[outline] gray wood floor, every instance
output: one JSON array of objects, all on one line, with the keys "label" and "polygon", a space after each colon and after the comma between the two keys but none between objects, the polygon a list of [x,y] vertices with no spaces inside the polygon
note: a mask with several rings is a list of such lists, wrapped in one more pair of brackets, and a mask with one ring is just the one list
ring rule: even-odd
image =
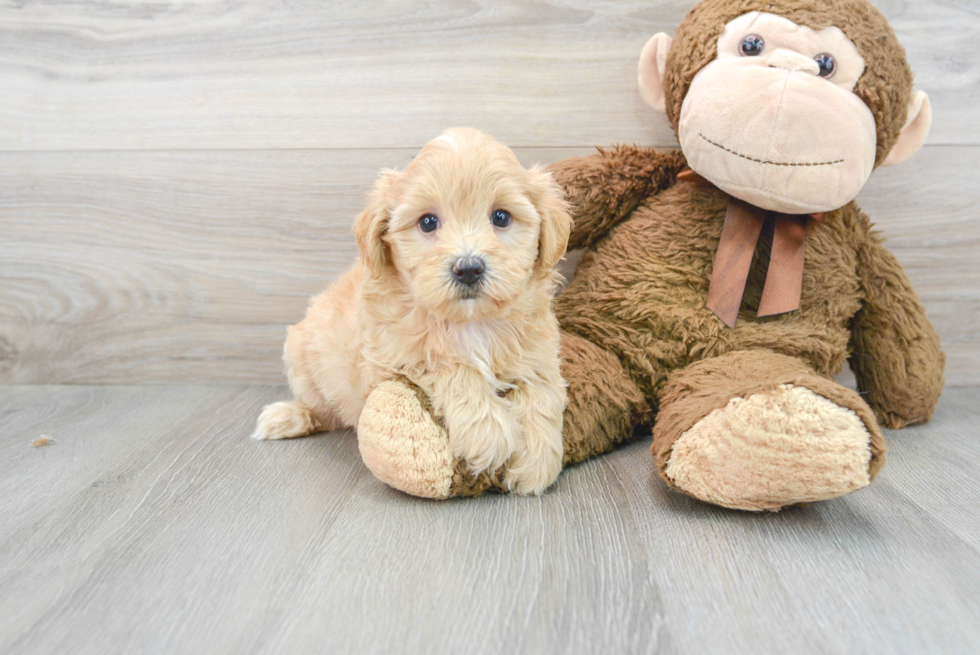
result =
[{"label": "gray wood floor", "polygon": [[[719,510],[669,491],[655,478],[645,440],[564,472],[557,486],[542,498],[494,496],[465,501],[431,502],[400,495],[375,480],[360,462],[354,434],[339,433],[278,443],[256,443],[247,437],[260,406],[285,394],[280,387],[0,386],[0,651],[5,654],[90,653],[517,653],[980,653],[980,487],[975,482],[980,459],[980,389],[948,389],[932,424],[889,434],[890,463],[873,486],[847,497],[766,516]],[[47,445],[31,447],[42,434],[54,440]]]}]

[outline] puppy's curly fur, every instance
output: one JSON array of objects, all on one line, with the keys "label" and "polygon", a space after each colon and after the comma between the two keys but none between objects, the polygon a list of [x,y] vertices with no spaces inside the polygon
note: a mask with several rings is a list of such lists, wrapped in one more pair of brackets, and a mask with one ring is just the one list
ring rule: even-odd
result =
[{"label": "puppy's curly fur", "polygon": [[[297,400],[268,405],[260,416],[254,438],[278,439],[355,426],[369,393],[382,382],[399,376],[415,382],[431,400],[434,412],[446,424],[453,453],[475,473],[507,465],[506,484],[516,493],[539,494],[554,482],[562,466],[562,414],[567,393],[559,369],[559,328],[551,306],[559,279],[555,269],[566,248],[572,221],[562,191],[542,167],[523,168],[511,151],[488,136],[471,129],[453,129],[428,143],[404,172],[384,170],[353,230],[361,252],[360,261],[338,282],[312,301],[305,320],[289,329],[284,353],[290,386]],[[466,281],[460,274],[461,262],[479,262],[478,271]],[[435,216],[438,228],[425,233],[419,223],[423,216],[429,229]],[[498,209],[510,215],[507,220],[492,220]]]}]

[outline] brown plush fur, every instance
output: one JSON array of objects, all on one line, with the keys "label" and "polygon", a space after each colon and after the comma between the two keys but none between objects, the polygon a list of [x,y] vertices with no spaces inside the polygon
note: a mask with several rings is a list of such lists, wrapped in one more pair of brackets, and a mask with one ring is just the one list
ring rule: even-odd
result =
[{"label": "brown plush fur", "polygon": [[[680,487],[667,473],[674,446],[696,433],[679,467],[690,472],[713,447],[711,432],[692,429],[736,402],[762,398],[782,426],[791,421],[800,403],[778,404],[781,397],[817,399],[802,410],[822,431],[821,416],[833,422],[843,416],[852,436],[857,435],[862,457],[841,462],[842,469],[861,461],[863,481],[833,486],[834,457],[820,458],[820,447],[793,441],[794,430],[767,441],[765,428],[754,433],[756,453],[770,447],[765,459],[784,479],[815,461],[830,478],[818,493],[721,500],[681,488],[708,501],[743,509],[772,510],[811,498],[827,498],[849,492],[870,481],[882,467],[886,450],[879,425],[896,428],[930,419],[943,386],[944,359],[937,336],[899,263],[884,247],[866,215],[852,202],[808,224],[800,309],[764,319],[757,315],[772,247],[773,219],[766,223],[757,244],[735,328],[726,327],[705,305],[729,196],[713,186],[677,181],[686,164],[683,153],[623,146],[555,164],[551,170],[575,209],[569,248],[587,248],[574,279],[557,300],[556,311],[561,327],[562,374],[568,383],[568,404],[563,417],[564,464],[574,463],[607,450],[654,423],[656,468],[670,485]],[[754,0],[703,0],[678,28],[664,76],[667,112],[675,130],[683,98],[695,74],[715,57],[717,38],[728,21],[753,10],[773,13],[814,29],[838,26],[853,41],[868,65],[854,90],[875,116],[877,135],[876,163],[886,160],[906,122],[912,82],[902,47],[880,13],[863,0],[782,0],[778,4]],[[475,479],[457,464],[448,495],[474,495],[500,486],[492,475]],[[860,395],[831,380],[849,360],[856,373]],[[706,449],[685,460],[702,443]]]},{"label": "brown plush fur", "polygon": [[[588,248],[571,283],[559,297],[555,309],[562,327],[563,375],[569,384],[569,403],[564,416],[565,463],[573,463],[610,449],[650,422],[651,410],[658,411],[655,453],[662,472],[674,441],[694,422],[739,394],[750,394],[792,382],[857,413],[871,434],[871,477],[883,466],[885,449],[877,422],[892,428],[929,420],[943,385],[944,359],[937,336],[900,265],[854,203],[827,214],[823,222],[810,222],[800,310],[766,319],[757,316],[772,240],[772,223],[763,227],[735,329],[726,328],[705,305],[712,263],[729,197],[713,187],[675,181],[686,162],[680,152],[619,146],[552,166],[556,178],[569,194],[576,212],[570,244]],[[864,399],[830,380],[850,358]],[[454,495],[472,495],[471,481],[459,477],[452,486]],[[679,389],[694,389],[701,385],[703,390],[681,403]],[[728,372],[720,386],[712,387],[718,367]],[[684,371],[671,388],[667,383],[673,371]]]},{"label": "brown plush fur", "polygon": [[775,3],[767,0],[704,0],[693,8],[675,32],[674,46],[668,59],[664,79],[667,116],[676,130],[683,101],[693,77],[717,56],[716,41],[728,22],[746,13],[757,11],[775,14],[816,30],[838,26],[856,46],[866,61],[866,69],[853,92],[864,101],[874,116],[878,131],[876,163],[881,164],[896,142],[906,120],[913,79],[903,48],[884,16],[865,0],[781,0]]},{"label": "brown plush fur", "polygon": [[[579,244],[597,243],[580,264],[574,281],[558,299],[557,311],[562,328],[603,346],[616,355],[647,398],[662,407],[677,399],[677,390],[663,391],[669,375],[706,359],[738,354],[727,366],[741,371],[742,383],[727,380],[722,391],[701,402],[685,401],[685,409],[660,410],[655,450],[662,471],[671,443],[694,422],[736,395],[773,387],[784,382],[793,382],[858,413],[873,437],[872,475],[883,462],[884,445],[873,417],[890,428],[925,421],[931,416],[943,384],[944,359],[936,335],[898,262],[883,246],[866,216],[852,203],[809,225],[801,307],[797,312],[769,318],[757,318],[772,237],[772,223],[767,224],[760,238],[736,328],[728,329],[705,306],[712,259],[719,240],[728,197],[713,187],[680,182],[658,194],[638,199],[637,191],[652,189],[647,175],[627,180],[622,171],[643,171],[652,165],[674,165],[661,175],[669,180],[684,164],[674,153],[623,147],[555,167],[558,180],[571,192],[575,206],[616,208],[610,215],[629,216],[596,243],[597,232],[583,233],[578,227],[598,225],[592,217],[578,223],[571,240]],[[840,371],[849,354],[870,410],[860,398],[826,379]],[[686,388],[709,387],[713,372],[694,367],[685,378]],[[582,420],[574,401],[566,412],[566,431]],[[566,371],[572,396],[579,381]],[[605,175],[608,184],[601,187],[594,182]],[[671,418],[687,412],[685,420]],[[597,198],[599,187],[608,195]]]},{"label": "brown plush fur", "polygon": [[[614,354],[623,367],[597,367],[584,374],[571,367],[563,369],[570,386],[570,402],[565,415],[566,461],[579,430],[593,430],[617,417],[623,422],[605,445],[591,441],[595,453],[630,435],[651,411],[657,412],[654,452],[663,478],[673,443],[691,426],[735,397],[747,397],[788,383],[801,386],[857,414],[870,433],[870,478],[883,466],[885,447],[877,422],[894,428],[930,419],[942,388],[944,361],[938,339],[900,265],[853,202],[809,224],[800,310],[766,319],[756,316],[772,246],[773,223],[766,224],[758,244],[735,329],[726,328],[704,304],[729,197],[714,187],[675,182],[685,163],[682,153],[623,147],[555,165],[553,170],[577,210],[569,247],[589,247],[572,283],[558,299],[557,312],[563,329]],[[863,0],[784,0],[777,4],[758,0],[705,0],[693,8],[677,31],[664,76],[667,114],[675,129],[684,97],[695,74],[716,57],[716,39],[729,21],[752,10],[773,13],[817,30],[836,24],[855,44],[868,64],[854,91],[869,107],[877,123],[877,164],[885,160],[905,124],[913,79],[902,48],[883,16]],[[849,358],[865,400],[830,380]],[[633,380],[645,400],[613,391],[603,399],[575,392],[583,384],[592,389],[622,389]],[[568,351],[575,338],[563,333],[563,348]]]},{"label": "brown plush fur", "polygon": [[[854,345],[876,352],[886,348],[889,357],[875,360],[874,366],[898,370],[902,382],[921,376],[932,382],[914,390],[914,394],[926,398],[919,405],[931,406],[938,391],[933,363],[939,354],[938,342],[902,270],[873,233],[868,219],[853,203],[826,215],[823,223],[809,223],[801,308],[793,313],[762,319],[755,316],[764,284],[772,238],[772,222],[765,224],[747,284],[737,327],[729,330],[705,305],[712,259],[716,251],[729,197],[713,187],[679,183],[640,202],[621,203],[619,209],[629,215],[583,257],[574,280],[558,299],[557,310],[563,329],[600,344],[618,356],[647,398],[655,398],[668,372],[702,359],[735,351],[767,349],[801,359],[823,377],[839,373],[849,355],[852,328],[873,322],[879,330],[859,333]],[[634,191],[617,178],[623,170],[642,170],[644,161],[665,162],[663,152],[625,147],[575,162],[581,177],[566,163],[554,172],[567,190],[582,189],[574,195],[596,194],[592,181],[604,168],[617,170],[603,190],[611,197],[627,197]],[[921,406],[890,409],[924,421],[928,416]],[[597,234],[582,235],[578,222],[571,239],[579,243],[593,241]],[[882,419],[895,393],[878,394]],[[857,351],[855,361],[863,361],[865,352]],[[636,186],[646,186],[646,179],[637,179]],[[893,400],[907,400],[909,393]]]}]

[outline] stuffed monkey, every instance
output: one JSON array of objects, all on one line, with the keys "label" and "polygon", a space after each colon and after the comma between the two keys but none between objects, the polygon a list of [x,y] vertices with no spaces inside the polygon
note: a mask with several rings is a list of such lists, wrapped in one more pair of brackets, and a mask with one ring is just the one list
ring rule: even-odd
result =
[{"label": "stuffed monkey", "polygon": [[[903,163],[920,148],[930,128],[930,105],[925,93],[914,91],[904,51],[883,16],[865,0],[703,0],[690,11],[673,38],[659,33],[646,44],[639,65],[640,92],[650,105],[665,112],[681,143],[679,151],[620,146],[550,167],[573,203],[575,224],[568,247],[587,249],[573,280],[557,299],[556,310],[562,329],[562,373],[569,386],[564,422],[564,464],[575,464],[652,428],[655,468],[668,486],[712,504],[757,512],[840,496],[869,485],[884,463],[886,448],[879,426],[898,428],[930,419],[943,385],[944,358],[937,336],[903,270],[853,200],[876,167]],[[381,480],[414,495],[443,498],[500,489],[501,471],[474,472],[451,455],[445,434],[410,381],[388,381],[371,394],[357,429],[363,460]],[[832,381],[847,361],[856,375],[859,394]]]}]

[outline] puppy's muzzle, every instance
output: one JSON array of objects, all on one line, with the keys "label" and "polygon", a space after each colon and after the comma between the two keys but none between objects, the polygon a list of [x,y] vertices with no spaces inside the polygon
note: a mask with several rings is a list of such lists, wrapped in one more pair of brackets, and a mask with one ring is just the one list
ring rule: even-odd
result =
[{"label": "puppy's muzzle", "polygon": [[470,256],[458,259],[452,265],[451,270],[454,280],[458,283],[471,288],[475,287],[482,279],[485,271],[485,263],[482,258]]}]

